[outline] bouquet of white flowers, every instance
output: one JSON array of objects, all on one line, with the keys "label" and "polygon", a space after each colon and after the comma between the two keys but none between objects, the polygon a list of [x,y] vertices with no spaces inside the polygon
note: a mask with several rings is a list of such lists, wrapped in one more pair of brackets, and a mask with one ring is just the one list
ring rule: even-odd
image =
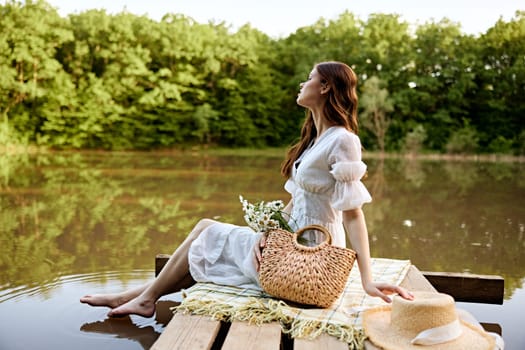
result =
[{"label": "bouquet of white flowers", "polygon": [[288,215],[282,211],[285,206],[282,200],[278,200],[267,202],[262,201],[255,204],[250,203],[241,196],[239,196],[243,211],[245,213],[244,218],[249,227],[253,229],[256,232],[264,233],[272,229],[278,228],[293,232],[287,221],[283,215]]}]

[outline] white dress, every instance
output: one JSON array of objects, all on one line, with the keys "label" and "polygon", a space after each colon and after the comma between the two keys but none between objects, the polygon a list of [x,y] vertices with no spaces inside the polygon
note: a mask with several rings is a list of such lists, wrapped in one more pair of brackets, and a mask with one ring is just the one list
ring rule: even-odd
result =
[{"label": "white dress", "polygon": [[[342,211],[361,207],[363,203],[371,202],[371,197],[361,180],[366,171],[366,166],[361,159],[361,145],[358,136],[341,127],[330,127],[299,158],[294,165],[291,178],[285,183],[285,190],[291,194],[293,202],[290,224],[295,230],[310,224],[319,224],[327,228],[332,235],[334,245],[344,247],[346,241],[342,218]],[[192,244],[189,253],[189,266],[192,277],[198,282],[210,282],[247,288],[260,289],[257,272],[254,265],[253,246],[258,240],[260,235],[247,227],[221,223],[217,223],[206,228]],[[317,243],[325,239],[322,235],[309,231],[310,236],[304,236],[308,241]]]}]

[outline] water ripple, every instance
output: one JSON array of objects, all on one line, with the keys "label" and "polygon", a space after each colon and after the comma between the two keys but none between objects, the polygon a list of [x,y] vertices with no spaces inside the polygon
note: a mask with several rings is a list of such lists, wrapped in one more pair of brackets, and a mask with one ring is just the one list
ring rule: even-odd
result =
[{"label": "water ripple", "polygon": [[[157,311],[154,317],[146,318],[138,316],[130,316],[119,319],[107,317],[108,307],[91,307],[78,301],[80,297],[88,293],[112,293],[139,286],[152,278],[153,274],[151,270],[135,270],[131,271],[109,271],[92,273],[64,275],[49,281],[39,282],[32,285],[0,286],[0,336],[2,349],[53,349],[74,348],[78,350],[116,350],[149,349],[170,319],[172,315],[171,307],[175,305],[176,295],[169,295],[157,302]],[[27,331],[31,331],[31,337],[27,337]]]},{"label": "water ripple", "polygon": [[65,275],[50,281],[39,282],[38,285],[20,285],[12,287],[5,285],[0,287],[0,303],[10,300],[20,300],[29,297],[34,297],[40,295],[46,295],[50,290],[71,285],[97,284],[98,285],[114,284],[119,281],[121,282],[150,279],[152,275],[151,270],[134,270],[130,271],[108,271],[92,273]]}]

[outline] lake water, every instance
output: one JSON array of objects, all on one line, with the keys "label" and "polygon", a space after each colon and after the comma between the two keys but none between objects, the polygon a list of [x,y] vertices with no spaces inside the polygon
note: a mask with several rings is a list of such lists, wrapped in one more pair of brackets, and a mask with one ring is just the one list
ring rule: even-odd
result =
[{"label": "lake water", "polygon": [[[199,218],[210,217],[238,224],[243,223],[239,194],[253,202],[260,200],[287,199],[279,169],[281,155],[250,154],[222,155],[190,151],[181,153],[56,153],[37,155],[0,155],[0,350],[25,349],[149,349],[169,320],[173,297],[163,297],[154,318],[131,317],[108,320],[106,308],[92,308],[78,302],[79,297],[87,293],[112,292],[139,285],[153,277],[154,258],[157,253],[172,253]],[[365,182],[375,200],[364,207],[369,230],[372,256],[409,259],[421,270],[496,274],[505,277],[505,300],[503,305],[460,304],[483,322],[500,323],[508,349],[525,349],[522,325],[525,306],[525,189],[524,162],[419,160],[365,158],[370,171]]]}]

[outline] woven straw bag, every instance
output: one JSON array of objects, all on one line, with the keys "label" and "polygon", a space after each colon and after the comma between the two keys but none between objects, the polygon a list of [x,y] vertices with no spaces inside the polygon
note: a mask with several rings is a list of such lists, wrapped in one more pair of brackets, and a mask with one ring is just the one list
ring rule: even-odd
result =
[{"label": "woven straw bag", "polygon": [[[274,229],[269,231],[265,246],[262,253],[262,259],[259,272],[260,283],[265,292],[273,296],[298,303],[320,307],[329,307],[342,293],[346,284],[350,271],[356,258],[356,254],[353,250],[331,245],[331,235],[326,228],[319,225],[309,225],[299,230],[295,233],[280,229]],[[314,230],[321,231],[326,239],[319,245],[312,247],[301,245],[296,239],[307,230]]]}]

